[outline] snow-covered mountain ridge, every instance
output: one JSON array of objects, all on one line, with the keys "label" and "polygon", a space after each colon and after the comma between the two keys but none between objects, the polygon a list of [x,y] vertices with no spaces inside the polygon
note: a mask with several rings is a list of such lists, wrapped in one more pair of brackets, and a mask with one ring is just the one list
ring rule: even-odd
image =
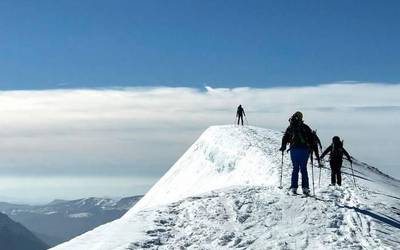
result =
[{"label": "snow-covered mountain ridge", "polygon": [[[318,186],[318,169],[314,168],[316,197],[288,196],[286,189],[278,189],[281,163],[281,155],[278,150],[282,133],[255,127],[215,126],[206,130],[202,135],[174,165],[134,207],[119,220],[106,224],[54,248],[59,249],[89,250],[94,249],[241,249],[396,249],[400,243],[400,209],[400,182],[383,174],[364,164],[355,161],[354,167],[358,188],[354,187],[348,166],[344,165],[344,185],[340,187],[328,187],[330,175],[326,167],[321,171],[321,187]],[[291,167],[289,157],[285,155],[283,169],[284,188],[289,186]],[[309,169],[311,179],[311,165]]]}]

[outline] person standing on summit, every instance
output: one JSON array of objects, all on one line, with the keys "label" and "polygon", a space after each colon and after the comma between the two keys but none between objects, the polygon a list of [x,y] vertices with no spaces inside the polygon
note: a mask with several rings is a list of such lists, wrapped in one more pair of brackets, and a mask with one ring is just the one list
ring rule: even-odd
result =
[{"label": "person standing on summit", "polygon": [[320,163],[318,150],[316,142],[315,142],[313,133],[310,127],[303,122],[303,117],[302,113],[298,111],[289,119],[290,124],[283,136],[280,151],[284,152],[288,143],[290,144],[290,148],[289,148],[291,159],[293,165],[293,169],[291,179],[291,184],[290,188],[293,194],[297,194],[298,183],[298,179],[299,171],[301,172],[302,180],[302,186],[303,194],[308,195],[310,194],[309,182],[307,170],[307,163],[310,156],[310,153],[314,152],[316,156],[319,164]]},{"label": "person standing on summit", "polygon": [[237,109],[236,118],[237,116],[237,125],[239,125],[240,120],[241,122],[242,127],[243,125],[243,116],[246,116],[245,112],[242,106],[240,104]]}]

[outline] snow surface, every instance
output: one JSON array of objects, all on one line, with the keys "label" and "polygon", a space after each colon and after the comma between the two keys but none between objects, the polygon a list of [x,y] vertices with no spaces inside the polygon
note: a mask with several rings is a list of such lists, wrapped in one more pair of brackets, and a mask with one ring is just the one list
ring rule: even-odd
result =
[{"label": "snow surface", "polygon": [[[53,248],[57,250],[71,249],[76,250],[169,249],[373,249],[399,249],[400,243],[400,182],[363,163],[355,161],[354,168],[357,184],[355,189],[349,166],[345,162],[342,187],[329,187],[330,175],[327,168],[321,169],[321,186],[317,185],[319,170],[314,168],[316,197],[291,196],[287,194],[291,170],[289,157],[285,155],[283,169],[284,190],[278,188],[281,163],[281,155],[278,150],[282,133],[255,127],[213,126],[206,130],[203,134],[138,203],[120,219],[104,225]],[[311,165],[308,173],[311,179]]]}]

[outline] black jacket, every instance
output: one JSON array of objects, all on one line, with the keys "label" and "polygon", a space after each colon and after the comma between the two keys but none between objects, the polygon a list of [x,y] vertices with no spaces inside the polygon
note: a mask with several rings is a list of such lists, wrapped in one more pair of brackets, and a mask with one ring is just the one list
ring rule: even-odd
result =
[{"label": "black jacket", "polygon": [[348,160],[348,161],[352,162],[351,157],[349,154],[342,146],[340,148],[341,150],[342,151],[337,154],[333,155],[332,152],[334,146],[332,144],[322,153],[321,158],[321,159],[325,157],[329,152],[330,154],[330,161],[333,162],[342,162],[343,158],[343,155],[345,155]]},{"label": "black jacket", "polygon": [[[282,139],[282,143],[281,150],[285,150],[288,143],[290,144],[290,149],[298,147],[306,147],[311,151],[309,152],[314,152],[319,162],[319,158],[318,147],[316,142],[314,139],[314,135],[310,127],[302,122],[299,124],[291,124],[286,130]],[[302,140],[295,140],[295,136],[296,130],[299,130],[302,136]]]},{"label": "black jacket", "polygon": [[239,116],[244,116],[242,115],[246,116],[245,113],[244,109],[240,106],[239,106],[237,110],[237,116],[236,114],[237,118]]}]

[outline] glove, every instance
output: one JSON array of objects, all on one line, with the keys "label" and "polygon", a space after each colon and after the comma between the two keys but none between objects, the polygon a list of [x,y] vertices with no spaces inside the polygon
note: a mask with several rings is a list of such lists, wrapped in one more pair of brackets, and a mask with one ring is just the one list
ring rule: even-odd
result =
[{"label": "glove", "polygon": [[353,163],[354,162],[350,159],[349,161],[351,165]]},{"label": "glove", "polygon": [[282,147],[278,150],[284,152],[286,150],[286,146],[282,145],[284,146],[280,146]]},{"label": "glove", "polygon": [[324,164],[322,162],[318,162],[318,167],[320,168],[324,167]]}]

